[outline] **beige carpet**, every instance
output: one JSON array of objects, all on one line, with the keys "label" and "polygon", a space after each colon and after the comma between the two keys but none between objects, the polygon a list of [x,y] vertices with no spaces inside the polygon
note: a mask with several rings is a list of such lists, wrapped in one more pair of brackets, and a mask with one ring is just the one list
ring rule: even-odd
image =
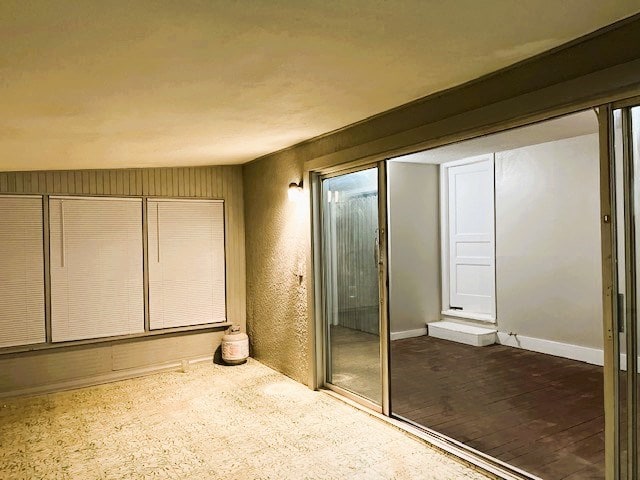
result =
[{"label": "beige carpet", "polygon": [[242,366],[226,367],[209,364],[194,365],[187,373],[171,372],[89,388],[35,397],[0,400],[0,479],[115,479],[156,478],[187,479],[449,479],[485,477],[383,422],[324,393],[314,392],[254,361]]}]

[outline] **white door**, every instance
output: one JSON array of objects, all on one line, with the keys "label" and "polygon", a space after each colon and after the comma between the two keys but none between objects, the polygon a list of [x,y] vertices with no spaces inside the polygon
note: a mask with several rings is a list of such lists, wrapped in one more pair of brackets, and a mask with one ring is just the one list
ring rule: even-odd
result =
[{"label": "white door", "polygon": [[477,315],[487,315],[490,320],[495,319],[495,258],[494,165],[493,154],[481,156],[475,162],[447,168],[448,174],[449,279],[449,292],[450,308]]}]

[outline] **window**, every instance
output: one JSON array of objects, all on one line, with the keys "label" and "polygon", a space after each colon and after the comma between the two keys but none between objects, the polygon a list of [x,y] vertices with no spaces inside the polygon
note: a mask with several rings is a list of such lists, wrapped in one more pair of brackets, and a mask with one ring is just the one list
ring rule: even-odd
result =
[{"label": "window", "polygon": [[214,323],[226,321],[225,285],[224,214],[224,202],[216,200],[177,200],[151,199],[147,205],[149,284],[149,301],[150,329],[157,329]]},{"label": "window", "polygon": [[49,204],[50,212],[50,253],[52,341],[57,342],[139,333],[144,331],[142,224],[142,199],[107,198],[52,197]]},{"label": "window", "polygon": [[42,196],[0,196],[0,347],[5,347],[45,342],[44,269],[43,240],[43,221]]}]

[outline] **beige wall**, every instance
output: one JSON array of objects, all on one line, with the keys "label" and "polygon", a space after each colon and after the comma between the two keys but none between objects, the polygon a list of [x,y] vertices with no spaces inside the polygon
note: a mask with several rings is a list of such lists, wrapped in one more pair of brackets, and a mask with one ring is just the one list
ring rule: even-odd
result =
[{"label": "beige wall", "polygon": [[306,256],[309,230],[308,203],[304,199],[294,202],[288,200],[288,184],[301,181],[303,170],[302,164],[295,156],[285,154],[270,161],[255,162],[244,166],[245,220],[248,226],[246,238],[247,264],[247,325],[253,356],[260,361],[301,382],[307,383],[309,375],[309,342],[306,279],[299,280],[298,274],[306,274]]},{"label": "beige wall", "polygon": [[[226,264],[227,268],[227,319],[245,327],[246,291],[242,169],[238,166],[214,167],[30,172],[0,173],[0,193],[135,195],[175,197],[212,197],[225,199]],[[58,386],[92,383],[139,373],[151,368],[174,363],[186,358],[195,358],[213,354],[220,342],[222,331],[213,331],[157,336],[133,340],[105,342],[88,345],[50,349],[37,352],[0,354],[0,395],[15,392],[41,391]]]},{"label": "beige wall", "polygon": [[440,274],[439,197],[439,165],[431,165],[394,162],[389,162],[388,169],[389,263],[389,289],[390,329],[392,333],[425,328],[425,322],[439,321],[441,308]]},{"label": "beige wall", "polygon": [[497,321],[499,331],[516,333],[520,335],[589,347],[602,348],[602,307],[599,184],[599,147],[597,134],[585,136],[496,153],[496,239]]}]

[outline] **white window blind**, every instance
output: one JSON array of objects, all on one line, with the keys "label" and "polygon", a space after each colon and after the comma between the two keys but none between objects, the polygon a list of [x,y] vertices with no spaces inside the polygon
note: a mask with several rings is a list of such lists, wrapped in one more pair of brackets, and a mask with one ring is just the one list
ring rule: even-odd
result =
[{"label": "white window blind", "polygon": [[147,202],[149,285],[149,301],[150,329],[156,329],[213,323],[226,321],[225,286],[224,217],[224,201],[182,200],[153,200]]},{"label": "white window blind", "polygon": [[50,213],[50,252],[52,340],[56,342],[140,333],[144,331],[143,266],[142,235],[142,199],[103,198],[51,197],[49,205]]},{"label": "white window blind", "polygon": [[0,347],[4,347],[38,343],[42,343],[46,341],[45,326],[44,280],[42,197],[24,196],[0,196]]}]

